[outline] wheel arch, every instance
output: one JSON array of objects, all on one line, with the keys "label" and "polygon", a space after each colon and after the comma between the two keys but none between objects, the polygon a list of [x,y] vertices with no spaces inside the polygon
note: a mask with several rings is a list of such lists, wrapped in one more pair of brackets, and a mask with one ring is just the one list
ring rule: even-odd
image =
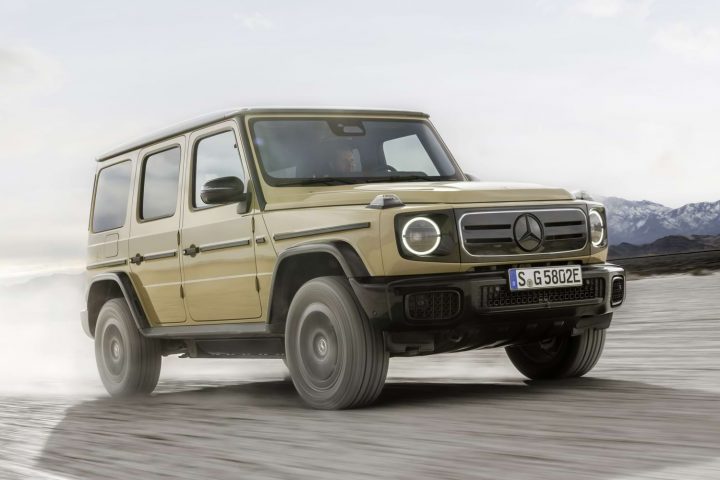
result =
[{"label": "wheel arch", "polygon": [[312,279],[323,276],[343,276],[349,279],[371,276],[364,263],[355,249],[348,242],[338,241],[305,244],[288,248],[279,255],[273,274],[269,298],[269,307],[268,322],[272,331],[280,333],[284,332],[285,322],[291,301],[297,291],[303,284]]},{"label": "wheel arch", "polygon": [[90,332],[94,337],[97,320],[100,310],[106,301],[115,298],[124,298],[128,305],[138,330],[142,331],[150,326],[148,322],[128,274],[124,272],[109,272],[97,275],[90,280],[87,286],[85,299],[88,317],[88,324]]}]

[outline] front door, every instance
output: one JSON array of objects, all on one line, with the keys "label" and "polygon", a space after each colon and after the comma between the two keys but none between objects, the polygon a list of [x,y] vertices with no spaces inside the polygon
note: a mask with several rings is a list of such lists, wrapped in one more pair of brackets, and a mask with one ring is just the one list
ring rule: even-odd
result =
[{"label": "front door", "polygon": [[191,156],[187,177],[186,197],[181,234],[183,281],[186,308],[192,322],[241,320],[250,321],[261,316],[261,308],[257,285],[253,232],[253,212],[239,212],[238,203],[223,205],[207,205],[200,197],[201,188],[207,182],[216,178],[233,176],[239,178],[247,188],[247,171],[241,157],[235,122],[230,121],[194,133],[190,136]]},{"label": "front door", "polygon": [[183,161],[184,138],[180,137],[141,151],[138,168],[139,182],[135,212],[131,229],[129,243],[130,268],[138,286],[139,292],[151,323],[171,324],[186,322],[186,314],[181,291],[181,280],[180,261],[178,253],[178,240],[181,214],[180,209],[180,198]]}]

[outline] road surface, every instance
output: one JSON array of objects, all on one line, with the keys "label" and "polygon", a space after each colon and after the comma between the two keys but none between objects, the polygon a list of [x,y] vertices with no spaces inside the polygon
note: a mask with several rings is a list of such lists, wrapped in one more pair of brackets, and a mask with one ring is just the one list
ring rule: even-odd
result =
[{"label": "road surface", "polygon": [[[362,410],[333,412],[307,410],[301,404],[279,361],[167,360],[156,395],[145,399],[120,402],[107,398],[94,374],[89,340],[81,337],[75,319],[61,325],[72,330],[73,358],[68,361],[66,347],[22,374],[22,360],[0,357],[18,367],[3,370],[9,380],[0,392],[0,478],[206,479],[271,478],[283,479],[424,478],[455,479],[720,479],[720,273],[708,276],[670,276],[636,280],[628,284],[628,302],[614,319],[601,362],[586,378],[559,382],[529,382],[515,372],[500,350],[391,361],[389,382],[377,405]],[[40,379],[53,362],[63,372],[73,365],[83,372]],[[35,350],[34,357],[45,358],[52,346]]]}]

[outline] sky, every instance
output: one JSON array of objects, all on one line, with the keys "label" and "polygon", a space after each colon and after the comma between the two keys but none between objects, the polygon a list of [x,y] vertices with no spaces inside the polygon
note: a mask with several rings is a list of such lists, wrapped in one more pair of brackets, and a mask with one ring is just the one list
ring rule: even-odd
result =
[{"label": "sky", "polygon": [[117,144],[190,117],[236,106],[265,105],[343,105],[426,110],[464,170],[486,180],[532,182],[639,200],[646,199],[677,207],[689,202],[720,200],[720,2],[668,0],[382,1],[139,1],[105,2],[0,0],[0,192],[0,278],[83,265],[95,156]]}]

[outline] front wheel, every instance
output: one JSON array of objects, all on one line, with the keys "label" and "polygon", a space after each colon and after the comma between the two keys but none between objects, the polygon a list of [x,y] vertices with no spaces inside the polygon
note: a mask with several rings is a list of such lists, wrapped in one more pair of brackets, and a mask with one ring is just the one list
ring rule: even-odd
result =
[{"label": "front wheel", "polygon": [[354,296],[346,279],[341,277],[321,277],[309,281],[300,288],[291,302],[286,323],[285,342],[287,364],[294,384],[300,396],[309,406],[319,409],[340,409],[361,407],[374,401],[380,393],[385,381],[389,360],[381,333],[375,329],[355,302]]},{"label": "front wheel", "polygon": [[142,336],[135,324],[128,306],[124,299],[116,298],[107,301],[100,310],[95,331],[95,353],[98,370],[102,381],[109,394],[119,397],[152,392],[157,384],[161,367],[161,350],[159,342]]},{"label": "front wheel", "polygon": [[555,337],[531,344],[507,347],[506,352],[513,365],[524,375],[531,379],[552,379],[584,376],[593,368],[601,356],[605,342],[606,330],[589,329],[578,336]]}]

